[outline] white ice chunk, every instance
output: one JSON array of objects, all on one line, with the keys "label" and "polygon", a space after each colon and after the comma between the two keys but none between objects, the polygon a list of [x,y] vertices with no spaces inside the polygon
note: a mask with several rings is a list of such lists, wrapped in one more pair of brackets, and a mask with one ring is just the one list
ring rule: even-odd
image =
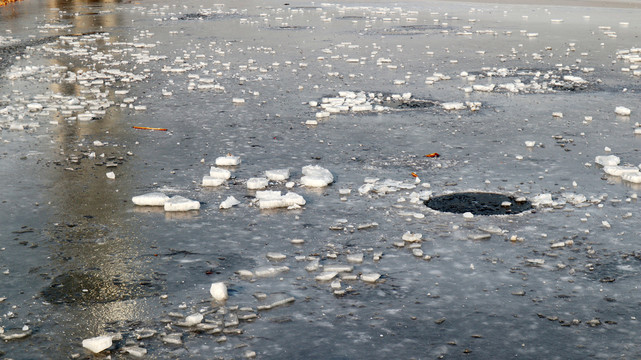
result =
[{"label": "white ice chunk", "polygon": [[465,104],[461,102],[449,102],[445,103],[442,103],[441,106],[444,110],[463,110],[467,108]]},{"label": "white ice chunk", "polygon": [[43,105],[39,103],[30,103],[28,104],[27,105],[27,109],[31,112],[35,112],[40,111],[43,109]]},{"label": "white ice chunk", "polygon": [[595,158],[595,162],[600,165],[604,166],[615,166],[619,164],[620,162],[620,158],[614,155],[608,155],[606,156],[596,156]]},{"label": "white ice chunk", "polygon": [[302,172],[304,176],[301,179],[302,185],[310,187],[323,187],[328,185],[334,181],[333,176],[330,171],[318,165],[307,165],[302,168]]},{"label": "white ice chunk", "polygon": [[417,242],[421,241],[423,235],[420,233],[412,233],[409,231],[407,231],[407,232],[403,234],[402,239],[403,240],[407,242]]},{"label": "white ice chunk", "polygon": [[266,188],[268,185],[268,179],[266,178],[251,178],[247,180],[247,188],[251,190],[255,190],[262,189]]},{"label": "white ice chunk", "polygon": [[572,82],[578,84],[587,84],[588,82],[582,78],[577,76],[567,75],[566,75],[563,77],[564,81]]},{"label": "white ice chunk", "polygon": [[605,167],[603,169],[605,173],[609,175],[621,177],[625,174],[631,173],[632,174],[639,173],[639,168],[634,166],[603,166]]},{"label": "white ice chunk", "polygon": [[227,299],[228,299],[228,294],[227,287],[224,282],[216,282],[211,285],[210,289],[210,293],[213,298],[217,301],[223,301]]},{"label": "white ice chunk", "polygon": [[623,106],[618,106],[615,108],[615,112],[617,115],[624,116],[628,116],[631,114],[631,110],[630,109]]},{"label": "white ice chunk", "polygon": [[218,166],[235,166],[240,164],[241,160],[239,156],[227,155],[228,156],[224,156],[216,158],[215,163]]},{"label": "white ice chunk", "polygon": [[552,199],[552,195],[550,193],[546,193],[544,194],[540,194],[532,198],[531,202],[533,206],[551,206],[555,203]]},{"label": "white ice chunk", "polygon": [[196,210],[200,209],[200,202],[195,200],[191,200],[181,196],[177,195],[167,200],[164,205],[164,211],[185,211]]},{"label": "white ice chunk", "polygon": [[135,205],[144,206],[164,206],[166,202],[169,198],[168,196],[162,193],[158,192],[149,193],[132,197],[132,201]]},{"label": "white ice chunk", "polygon": [[241,203],[235,197],[231,196],[230,195],[227,199],[222,202],[221,203],[219,207],[221,209],[228,209]]},{"label": "white ice chunk", "polygon": [[193,326],[197,324],[201,323],[204,317],[202,314],[198,313],[187,316],[182,324],[185,326]]},{"label": "white ice chunk", "polygon": [[264,267],[256,268],[254,271],[255,276],[258,277],[272,277],[277,275],[281,273],[289,271],[289,267],[285,266],[272,267],[270,266],[268,267]]},{"label": "white ice chunk", "polygon": [[98,353],[112,346],[112,336],[106,335],[85,339],[82,342],[82,346],[87,349],[94,353]]},{"label": "white ice chunk", "polygon": [[316,280],[319,281],[328,281],[332,279],[338,275],[338,273],[336,272],[329,271],[325,271],[315,277]]},{"label": "white ice chunk", "polygon": [[526,147],[530,147],[530,148],[535,146],[536,142],[534,141],[525,141],[525,143]]},{"label": "white ice chunk", "polygon": [[472,87],[474,91],[485,92],[492,92],[494,89],[495,88],[495,84],[484,85],[476,84],[472,86]]},{"label": "white ice chunk", "polygon": [[289,169],[275,169],[273,170],[267,170],[265,171],[265,175],[269,180],[274,181],[283,181],[288,179],[290,175],[290,173]]},{"label": "white ice chunk", "polygon": [[116,177],[114,172],[107,172],[106,175],[106,177],[112,180],[116,178],[114,177]]},{"label": "white ice chunk", "polygon": [[381,275],[377,273],[365,273],[361,275],[361,280],[368,283],[374,283],[379,279]]},{"label": "white ice chunk", "polygon": [[202,180],[202,186],[216,187],[222,185],[226,180],[222,178],[220,178],[209,176],[204,176]]},{"label": "white ice chunk", "polygon": [[306,204],[305,199],[300,195],[290,192],[284,195],[280,195],[280,191],[259,191],[256,196],[259,200],[259,209],[270,209],[287,207],[296,206],[302,206]]},{"label": "white ice chunk", "polygon": [[586,196],[581,194],[567,193],[562,194],[562,195],[568,203],[572,204],[573,205],[578,205],[586,202],[587,200]]},{"label": "white ice chunk", "polygon": [[628,173],[624,174],[621,176],[623,180],[628,182],[635,183],[641,183],[641,173],[637,172],[639,173]]},{"label": "white ice chunk", "polygon": [[209,176],[213,177],[214,178],[224,179],[226,180],[230,178],[231,177],[231,173],[229,170],[216,167],[211,167]]}]

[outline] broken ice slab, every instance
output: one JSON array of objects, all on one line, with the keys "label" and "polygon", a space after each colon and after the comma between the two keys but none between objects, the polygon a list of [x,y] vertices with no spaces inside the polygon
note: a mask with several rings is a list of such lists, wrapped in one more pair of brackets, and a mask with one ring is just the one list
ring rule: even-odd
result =
[{"label": "broken ice slab", "polygon": [[255,276],[260,277],[272,277],[288,271],[289,271],[289,267],[285,266],[281,266],[275,267],[267,266],[269,267],[260,267],[255,269],[254,272]]},{"label": "broken ice slab", "polygon": [[324,271],[315,277],[316,280],[319,281],[327,281],[331,280],[338,275],[338,272],[332,271]]},{"label": "broken ice slab", "polygon": [[402,239],[403,240],[407,242],[420,242],[422,238],[422,234],[420,233],[412,233],[409,231],[407,231],[407,232],[403,234]]},{"label": "broken ice slab", "polygon": [[288,297],[281,299],[265,305],[261,305],[257,306],[257,310],[261,311],[266,310],[268,310],[291,303],[295,301],[295,297]]},{"label": "broken ice slab", "polygon": [[222,202],[221,203],[219,207],[221,209],[228,209],[241,203],[235,197],[231,196],[230,195],[227,199]]},{"label": "broken ice slab", "polygon": [[306,204],[305,199],[301,196],[297,194],[290,192],[282,196],[280,191],[257,191],[256,197],[259,201],[259,209],[270,209],[297,206],[302,206]]},{"label": "broken ice slab", "polygon": [[359,264],[363,262],[364,253],[357,253],[355,254],[351,254],[347,255],[347,261],[351,263],[354,263]]},{"label": "broken ice slab", "polygon": [[286,255],[281,253],[273,252],[268,252],[266,255],[267,259],[271,261],[281,261],[285,259],[286,259]]},{"label": "broken ice slab", "polygon": [[200,209],[200,202],[195,200],[191,200],[181,196],[177,195],[167,200],[164,205],[164,210],[169,212],[178,211],[185,211],[196,210]]},{"label": "broken ice slab", "polygon": [[231,177],[231,173],[229,170],[216,167],[212,166],[210,169],[210,173],[209,176],[213,178],[223,179],[226,180],[230,178]]},{"label": "broken ice slab", "polygon": [[283,181],[288,179],[290,175],[290,173],[289,169],[276,169],[272,170],[266,170],[265,173],[266,178],[272,181]]},{"label": "broken ice slab", "polygon": [[176,325],[186,327],[191,327],[201,323],[204,317],[202,314],[197,313],[188,316],[181,322],[177,322]]},{"label": "broken ice slab", "polygon": [[339,273],[348,272],[352,272],[354,268],[353,266],[349,265],[324,265],[323,268],[324,272],[334,272]]},{"label": "broken ice slab", "polygon": [[204,176],[202,180],[202,186],[212,187],[216,187],[221,185],[225,183],[227,181],[225,180],[226,179],[209,176]]},{"label": "broken ice slab", "polygon": [[215,163],[218,166],[236,166],[240,164],[241,160],[239,156],[228,155],[216,158]]},{"label": "broken ice slab", "polygon": [[324,187],[328,185],[334,181],[333,176],[330,171],[318,165],[307,165],[302,168],[303,178],[302,176],[301,181],[302,185],[310,187]]},{"label": "broken ice slab", "polygon": [[247,181],[247,189],[252,190],[257,190],[266,188],[268,185],[268,179],[266,178],[249,178]]},{"label": "broken ice slab", "polygon": [[153,192],[149,193],[132,197],[132,201],[135,205],[144,206],[164,206],[167,200],[169,200],[169,196],[159,192]]},{"label": "broken ice slab", "polygon": [[641,173],[625,173],[627,174],[623,174],[621,178],[625,181],[637,184],[641,183]]},{"label": "broken ice slab", "polygon": [[609,175],[621,177],[625,174],[634,174],[639,173],[639,168],[634,166],[604,166],[603,169],[604,172]]},{"label": "broken ice slab", "polygon": [[365,273],[361,275],[361,280],[368,283],[375,283],[381,276],[380,274],[376,273]]},{"label": "broken ice slab", "polygon": [[127,346],[122,348],[123,351],[128,354],[132,356],[137,358],[141,358],[147,354],[147,349],[137,346]]},{"label": "broken ice slab", "polygon": [[447,103],[442,103],[441,106],[444,110],[463,110],[467,108],[465,104],[461,102],[445,102]]},{"label": "broken ice slab", "polygon": [[82,342],[82,346],[87,349],[94,353],[98,353],[112,346],[112,336],[108,335],[101,336],[85,339]]},{"label": "broken ice slab", "polygon": [[182,345],[182,334],[180,333],[172,333],[161,337],[161,339],[164,343],[176,345]]},{"label": "broken ice slab", "polygon": [[608,155],[606,156],[596,156],[595,159],[595,163],[596,163],[605,167],[606,166],[615,166],[619,164],[621,159],[617,156],[613,155]]}]

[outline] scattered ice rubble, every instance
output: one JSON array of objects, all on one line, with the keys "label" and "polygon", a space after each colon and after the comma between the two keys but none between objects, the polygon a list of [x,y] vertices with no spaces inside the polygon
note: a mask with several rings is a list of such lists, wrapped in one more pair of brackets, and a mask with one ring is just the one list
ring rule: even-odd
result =
[{"label": "scattered ice rubble", "polygon": [[[270,181],[280,182],[289,179],[290,173],[289,169],[265,170],[266,178],[249,178],[246,183],[247,190],[256,190],[255,197],[260,209],[273,209],[277,208],[298,209],[307,203],[302,196],[292,192],[288,192],[283,195],[281,191],[269,190],[261,191],[270,185]],[[139,206],[164,206],[165,211],[187,211],[200,209],[200,202],[180,196],[171,197],[159,192],[153,192],[132,197],[132,202]],[[302,168],[302,176],[300,180],[300,185],[308,187],[325,187],[332,183],[334,179],[330,171],[318,165],[307,165]],[[213,187],[223,185],[231,176],[231,171],[218,167],[210,167],[210,172],[208,176],[204,176],[202,182],[203,186]],[[216,159],[217,166],[236,166],[240,164],[240,157],[228,155]],[[230,196],[219,205],[219,209],[228,209],[241,203],[235,197]],[[288,182],[285,187],[289,188],[294,187],[294,183]]]}]

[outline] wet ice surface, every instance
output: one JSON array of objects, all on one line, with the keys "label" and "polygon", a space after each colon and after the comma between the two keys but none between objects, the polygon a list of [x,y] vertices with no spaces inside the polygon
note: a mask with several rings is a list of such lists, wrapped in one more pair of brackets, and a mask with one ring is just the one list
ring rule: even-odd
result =
[{"label": "wet ice surface", "polygon": [[[100,336],[115,359],[146,354],[156,358],[425,358],[470,356],[476,358],[585,358],[638,357],[638,203],[634,167],[639,166],[638,146],[639,10],[604,9],[409,2],[393,7],[373,2],[288,5],[276,2],[155,4],[79,4],[61,1],[55,8],[35,0],[0,8],[0,137],[3,193],[0,222],[0,323],[4,357],[19,359],[47,358],[54,351],[64,357],[91,358],[82,341]],[[423,204],[429,197],[462,192],[488,192],[528,198],[535,210],[508,216],[471,216],[433,211]],[[199,210],[165,212],[162,206],[135,206],[131,198],[153,192],[198,201]],[[263,209],[260,190],[296,195],[291,208]],[[324,187],[303,186],[306,165],[328,169],[333,180]],[[230,171],[220,186],[203,186],[203,176],[212,176],[212,166]],[[602,167],[596,157],[618,156],[620,169]],[[267,180],[265,189],[250,189],[251,178]],[[209,293],[214,282],[226,285],[228,299],[218,291]],[[222,210],[220,205],[232,196],[240,203]],[[218,163],[219,158],[238,157],[242,162]],[[131,126],[153,127],[169,131],[139,130]]]}]

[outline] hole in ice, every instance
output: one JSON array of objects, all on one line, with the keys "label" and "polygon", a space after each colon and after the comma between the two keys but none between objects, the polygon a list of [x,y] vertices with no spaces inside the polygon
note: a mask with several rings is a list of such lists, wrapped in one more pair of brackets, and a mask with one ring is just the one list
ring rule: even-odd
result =
[{"label": "hole in ice", "polygon": [[513,197],[501,194],[493,193],[467,192],[456,193],[435,197],[424,202],[429,207],[438,211],[454,213],[464,213],[469,212],[475,215],[506,215],[520,213],[528,210],[532,208],[530,201],[518,201]]}]

